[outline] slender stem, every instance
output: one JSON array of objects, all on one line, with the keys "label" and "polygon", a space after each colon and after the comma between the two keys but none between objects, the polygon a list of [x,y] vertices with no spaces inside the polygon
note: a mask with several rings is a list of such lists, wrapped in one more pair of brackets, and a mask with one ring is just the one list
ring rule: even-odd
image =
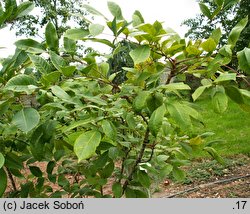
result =
[{"label": "slender stem", "polygon": [[[238,74],[240,73],[236,70],[230,67],[231,66],[224,65],[225,67],[237,74]],[[242,79],[246,82],[248,86],[250,86],[250,82],[244,77]]]},{"label": "slender stem", "polygon": [[118,181],[120,183],[121,182],[124,171],[125,166],[124,162],[125,164],[125,161],[127,158],[129,154],[132,149],[131,147],[130,149],[128,149],[125,155],[122,160],[122,164],[121,168],[120,177]]},{"label": "slender stem", "polygon": [[9,169],[9,168],[6,167],[7,173],[12,185],[14,191],[17,191],[17,187],[16,186],[15,181],[11,172]]},{"label": "slender stem", "polygon": [[138,165],[138,164],[142,162],[142,158],[144,154],[146,147],[149,141],[149,128],[146,129],[148,130],[146,130],[142,146],[136,161],[128,177],[124,183],[123,186],[122,196],[123,195],[129,183],[132,179]]}]

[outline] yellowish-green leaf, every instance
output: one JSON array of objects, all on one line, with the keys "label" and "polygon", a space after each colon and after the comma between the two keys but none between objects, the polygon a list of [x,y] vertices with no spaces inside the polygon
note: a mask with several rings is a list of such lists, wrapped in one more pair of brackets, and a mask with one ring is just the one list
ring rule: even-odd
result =
[{"label": "yellowish-green leaf", "polygon": [[152,114],[149,121],[148,126],[149,129],[153,136],[154,135],[156,137],[158,133],[159,132],[162,125],[163,119],[166,112],[166,109],[164,103],[163,105],[157,108]]},{"label": "yellowish-green leaf", "polygon": [[146,61],[150,56],[150,49],[148,45],[143,45],[131,51],[129,54],[133,60],[134,62],[134,64],[138,64]]},{"label": "yellowish-green leaf", "polygon": [[91,131],[89,131],[85,132],[79,136],[76,140],[74,144],[74,151],[78,158],[78,161],[86,160],[86,159],[90,158],[95,154],[96,150],[96,149],[100,143],[101,139],[101,135],[100,132],[93,130]]},{"label": "yellowish-green leaf", "polygon": [[216,48],[216,41],[215,43],[214,39],[210,38],[206,40],[206,41],[201,44],[201,46],[203,49],[204,50],[207,52],[213,52]]}]

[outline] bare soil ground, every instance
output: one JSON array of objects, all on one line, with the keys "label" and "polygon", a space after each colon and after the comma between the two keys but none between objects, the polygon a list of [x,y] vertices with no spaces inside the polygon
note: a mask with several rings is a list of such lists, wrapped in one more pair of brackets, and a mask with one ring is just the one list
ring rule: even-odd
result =
[{"label": "bare soil ground", "polygon": [[[196,162],[194,165],[194,170],[190,174],[188,171],[191,169],[186,169],[189,176],[193,176],[189,182],[185,183],[175,183],[170,179],[165,181],[160,185],[159,192],[154,193],[153,197],[160,198],[164,197],[179,198],[250,198],[250,158],[246,156],[236,156],[228,166],[224,167],[220,167],[219,165],[213,169],[211,167],[207,161],[197,164]],[[195,169],[197,171],[194,174]],[[204,173],[206,170],[208,173]],[[210,176],[207,175],[210,174]]]}]

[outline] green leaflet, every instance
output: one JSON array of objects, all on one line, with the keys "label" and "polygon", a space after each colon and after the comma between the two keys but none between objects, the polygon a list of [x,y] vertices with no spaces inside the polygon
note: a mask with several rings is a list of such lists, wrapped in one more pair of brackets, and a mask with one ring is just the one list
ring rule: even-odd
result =
[{"label": "green leaflet", "polygon": [[211,38],[215,41],[216,45],[218,44],[222,35],[221,30],[222,29],[218,28],[214,30],[213,30],[211,35],[210,38]]},{"label": "green leaflet", "polygon": [[102,33],[104,29],[104,26],[99,24],[90,24],[89,27],[89,31],[92,36],[96,36]]},{"label": "green leaflet", "polygon": [[233,86],[226,86],[225,89],[225,91],[228,97],[230,97],[235,103],[240,104],[244,104],[244,100],[242,95],[240,91],[237,87]]},{"label": "green leaflet", "polygon": [[163,94],[158,92],[154,92],[156,93],[149,95],[151,96],[148,96],[146,101],[147,105],[148,110],[149,108],[150,113],[151,113],[156,109],[163,104]]},{"label": "green leaflet", "polygon": [[114,183],[112,186],[112,191],[115,197],[116,198],[120,198],[122,195],[122,187],[120,183]]},{"label": "green leaflet", "polygon": [[181,83],[172,83],[164,85],[159,86],[160,89],[164,89],[169,91],[184,90],[191,90],[191,89],[188,85],[183,83],[184,82],[179,82]]},{"label": "green leaflet", "polygon": [[55,53],[56,52],[51,51],[49,52],[52,63],[55,67],[57,70],[61,71],[61,68],[67,66],[67,64],[63,58]]},{"label": "green leaflet", "polygon": [[2,153],[0,151],[0,169],[4,166],[5,160],[5,159]]},{"label": "green leaflet", "polygon": [[2,167],[0,170],[0,197],[2,197],[6,189],[7,185],[7,176],[5,171]]},{"label": "green leaflet", "polygon": [[228,98],[223,87],[221,86],[216,86],[216,89],[215,87],[214,92],[212,98],[212,102],[214,110],[217,113],[222,113],[226,111],[228,104]]},{"label": "green leaflet", "polygon": [[24,50],[30,53],[37,54],[39,54],[45,52],[46,49],[45,48],[42,44],[32,39],[23,39],[21,40],[20,40],[16,42],[15,43],[15,44],[19,49]]},{"label": "green leaflet", "polygon": [[206,51],[207,52],[213,52],[216,48],[217,45],[213,38],[210,38],[208,39],[204,42],[201,44],[202,49]]},{"label": "green leaflet", "polygon": [[21,18],[19,17],[25,16],[34,9],[35,6],[34,3],[27,1],[25,2],[24,2],[18,5],[16,12],[16,18]]},{"label": "green leaflet", "polygon": [[101,126],[105,135],[109,138],[113,140],[116,140],[117,135],[117,131],[116,128],[111,121],[105,120],[104,119],[101,123]]},{"label": "green leaflet", "polygon": [[220,74],[220,75],[214,82],[216,83],[226,81],[236,81],[236,73],[224,73]]},{"label": "green leaflet", "polygon": [[122,20],[125,18],[123,18],[121,9],[119,5],[114,2],[108,1],[108,8],[111,13],[114,17],[116,17],[117,20]]},{"label": "green leaflet", "polygon": [[250,74],[250,48],[244,48],[243,50],[237,53],[238,61],[239,61],[239,65],[240,69],[246,73],[246,74]]},{"label": "green leaflet", "polygon": [[93,156],[95,153],[97,147],[100,143],[101,139],[101,135],[100,132],[93,130],[91,131],[89,131],[85,132],[79,136],[76,140],[74,144],[74,151],[78,158],[78,161],[81,161],[89,158]]},{"label": "green leaflet", "polygon": [[177,181],[183,181],[184,180],[186,176],[185,172],[177,167],[174,167],[172,172],[174,177]]},{"label": "green leaflet", "polygon": [[247,17],[243,19],[242,19],[231,31],[228,38],[228,44],[231,45],[232,50],[235,47],[236,43],[237,42],[239,38],[241,33],[247,24],[248,22],[248,17]]},{"label": "green leaflet", "polygon": [[64,33],[64,37],[66,37],[72,40],[80,40],[85,38],[89,35],[89,31],[87,31],[83,29],[77,28],[79,29],[71,29],[67,30],[65,34]]},{"label": "green leaflet", "polygon": [[51,72],[52,68],[51,70],[51,67],[47,61],[40,56],[31,54],[28,54],[29,57],[32,62],[35,66],[36,69],[43,74],[45,74]]},{"label": "green leaflet", "polygon": [[43,175],[43,174],[39,167],[33,166],[29,166],[29,168],[32,174],[37,177],[42,177]]},{"label": "green leaflet", "polygon": [[94,8],[87,4],[84,4],[83,7],[91,14],[103,17],[104,18],[107,20],[108,20],[103,14]]},{"label": "green leaflet", "polygon": [[182,105],[180,103],[176,102],[174,103],[167,103],[167,109],[170,114],[170,116],[174,119],[178,126],[184,129],[187,129],[191,124],[191,120],[189,116],[186,112]]},{"label": "green leaflet", "polygon": [[66,52],[71,54],[72,56],[76,51],[76,41],[68,38],[69,37],[65,37],[63,38],[64,44],[64,48],[66,51]]},{"label": "green leaflet", "polygon": [[160,130],[166,110],[165,105],[162,105],[156,109],[152,114],[148,123],[148,127],[151,133],[156,137],[158,133]]},{"label": "green leaflet", "polygon": [[225,162],[222,158],[216,151],[214,148],[210,147],[205,147],[204,150],[210,154],[215,160],[222,164],[226,163]]},{"label": "green leaflet", "polygon": [[204,4],[203,3],[199,3],[200,9],[203,14],[208,18],[211,19],[212,17],[212,15],[208,7]]},{"label": "green leaflet", "polygon": [[5,89],[17,92],[26,92],[27,94],[31,94],[37,88],[36,85],[37,84],[34,78],[31,76],[24,74],[20,74],[18,75],[13,77],[6,83],[5,88]]},{"label": "green leaflet", "polygon": [[46,42],[50,50],[54,51],[58,51],[59,45],[59,41],[56,29],[54,25],[50,22],[46,25],[45,32],[45,34]]},{"label": "green leaflet", "polygon": [[131,51],[129,54],[133,60],[134,62],[134,64],[138,64],[143,62],[147,60],[150,56],[150,49],[148,45],[143,45]]},{"label": "green leaflet", "polygon": [[134,100],[133,105],[133,109],[134,107],[135,112],[141,112],[144,107],[145,109],[146,105],[146,101],[149,95],[149,92],[147,91],[141,91],[141,93],[140,91]]},{"label": "green leaflet", "polygon": [[202,95],[206,88],[208,88],[212,86],[213,85],[206,85],[198,87],[192,95],[193,100],[195,101]]},{"label": "green leaflet", "polygon": [[138,176],[138,180],[141,184],[143,187],[148,188],[150,187],[151,183],[150,177],[149,177],[148,173],[147,173],[144,171],[139,170],[137,176]]},{"label": "green leaflet", "polygon": [[40,120],[40,116],[36,109],[30,108],[25,108],[15,114],[12,120],[12,123],[16,125],[19,129],[26,133],[30,131],[37,126]]},{"label": "green leaflet", "polygon": [[60,86],[55,86],[57,85],[51,87],[51,89],[52,93],[59,98],[63,100],[69,101],[72,100],[71,96],[66,93]]}]

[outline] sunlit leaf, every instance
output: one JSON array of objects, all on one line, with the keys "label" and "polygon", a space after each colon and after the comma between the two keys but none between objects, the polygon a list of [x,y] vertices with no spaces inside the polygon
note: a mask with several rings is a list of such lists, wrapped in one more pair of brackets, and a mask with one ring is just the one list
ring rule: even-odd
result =
[{"label": "sunlit leaf", "polygon": [[100,143],[101,139],[101,135],[98,131],[92,130],[93,131],[89,131],[85,132],[78,137],[75,142],[74,147],[74,151],[78,158],[78,161],[81,161],[89,158],[93,156],[95,153],[97,147]]},{"label": "sunlit leaf", "polygon": [[241,33],[247,24],[248,22],[248,17],[247,17],[243,19],[231,30],[231,31],[228,38],[228,44],[231,45],[232,50],[233,48],[236,44],[239,38]]},{"label": "sunlit leaf", "polygon": [[148,125],[149,129],[154,136],[158,136],[157,135],[160,130],[163,120],[166,110],[165,105],[162,105],[153,112],[149,120]]},{"label": "sunlit leaf", "polygon": [[15,114],[12,120],[12,123],[16,125],[18,128],[24,132],[28,132],[30,131],[37,126],[40,120],[40,116],[36,109],[30,108],[25,108]]},{"label": "sunlit leaf", "polygon": [[5,159],[2,153],[0,151],[0,169],[4,166],[5,160]]},{"label": "sunlit leaf", "polygon": [[90,24],[89,27],[89,31],[92,36],[96,36],[102,33],[104,29],[104,26],[99,24]]},{"label": "sunlit leaf", "polygon": [[45,52],[46,49],[45,48],[42,44],[32,39],[21,39],[23,40],[18,40],[15,44],[19,49],[27,51],[27,52],[37,54]]},{"label": "sunlit leaf", "polygon": [[131,51],[129,54],[133,60],[134,62],[134,64],[138,64],[143,62],[147,60],[149,58],[150,54],[150,49],[148,45],[143,45]]},{"label": "sunlit leaf", "polygon": [[108,1],[108,6],[109,10],[114,17],[116,17],[117,20],[122,20],[125,18],[123,18],[121,9],[119,5],[114,2],[110,1]]},{"label": "sunlit leaf", "polygon": [[45,34],[46,42],[50,50],[55,51],[57,51],[59,47],[59,41],[56,28],[55,27],[52,23],[53,22],[49,22],[46,26],[45,30]]}]

